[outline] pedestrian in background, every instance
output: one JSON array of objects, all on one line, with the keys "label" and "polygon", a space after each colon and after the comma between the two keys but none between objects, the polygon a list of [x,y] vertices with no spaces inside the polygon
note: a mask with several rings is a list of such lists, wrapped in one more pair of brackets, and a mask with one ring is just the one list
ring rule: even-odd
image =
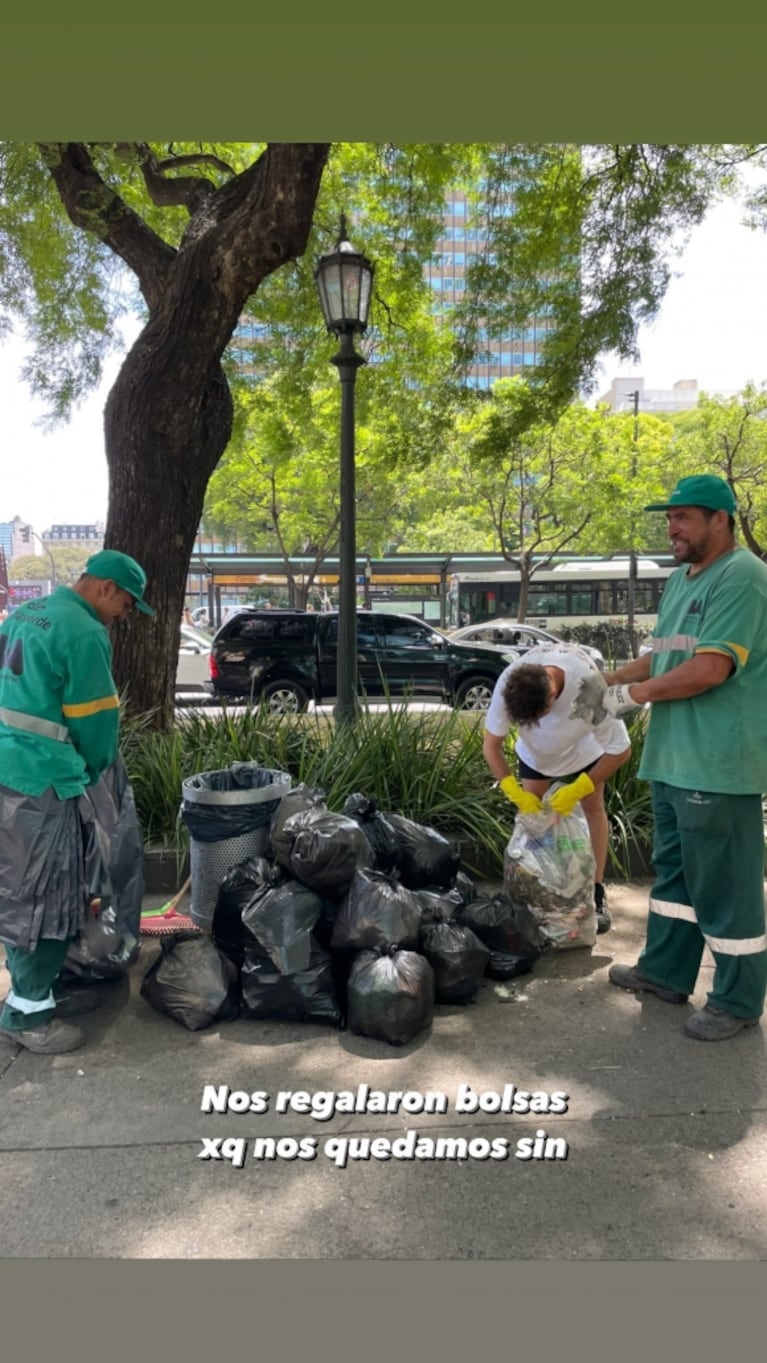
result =
[{"label": "pedestrian in background", "polygon": [[651,783],[654,818],[654,882],[650,899],[646,943],[635,966],[614,965],[609,972],[610,981],[623,989],[652,992],[671,1004],[684,1004],[694,989],[705,944],[713,954],[715,969],[706,1005],[686,1019],[684,1031],[696,1040],[723,1040],[758,1022],[763,1010],[767,977],[764,888],[765,848],[762,796],[767,783],[767,565],[734,541],[736,501],[728,484],[712,474],[681,478],[667,501],[644,509],[665,511],[673,556],[679,567],[668,579],[661,601],[651,650],[604,679],[609,685],[592,716],[624,714],[649,701],[651,709],[639,774]]},{"label": "pedestrian in background", "polygon": [[79,796],[115,762],[118,754],[119,702],[111,669],[111,647],[107,627],[136,610],[148,616],[155,613],[143,600],[147,577],[137,562],[123,553],[106,549],[91,557],[76,584],[19,606],[0,628],[0,940],[4,943],[11,987],[0,1016],[0,1035],[38,1054],[71,1052],[83,1043],[83,1032],[59,1018],[95,1007],[96,997],[86,992],[58,1000],[54,986],[70,945],[82,924],[86,903],[82,834],[78,812]]}]

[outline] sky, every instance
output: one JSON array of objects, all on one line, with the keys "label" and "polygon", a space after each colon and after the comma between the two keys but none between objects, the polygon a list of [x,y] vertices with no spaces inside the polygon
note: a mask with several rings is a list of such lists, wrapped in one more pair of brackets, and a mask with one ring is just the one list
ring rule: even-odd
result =
[{"label": "sky", "polygon": [[[728,395],[736,392],[750,380],[767,383],[767,234],[741,226],[742,210],[734,200],[717,206],[695,231],[683,255],[672,264],[675,273],[655,323],[639,330],[640,364],[628,364],[611,355],[602,355],[595,398],[608,391],[613,378],[644,378],[646,388],[671,388],[678,379],[697,379],[700,390]],[[20,516],[40,534],[54,523],[103,521],[106,517],[108,490],[102,423],[103,406],[121,360],[119,355],[111,355],[100,387],[75,411],[69,423],[49,433],[39,428],[42,406],[32,398],[19,376],[24,347],[16,337],[0,344],[0,402],[3,412],[4,439],[0,468],[0,522]],[[138,331],[138,323],[125,327],[126,349]]]}]

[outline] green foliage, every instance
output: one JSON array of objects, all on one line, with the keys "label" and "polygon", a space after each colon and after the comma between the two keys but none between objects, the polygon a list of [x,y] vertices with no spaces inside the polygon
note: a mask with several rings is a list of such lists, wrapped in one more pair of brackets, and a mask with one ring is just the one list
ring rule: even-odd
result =
[{"label": "green foliage", "polygon": [[614,773],[605,786],[605,802],[610,829],[609,860],[614,869],[628,879],[634,864],[648,864],[653,832],[653,818],[649,783],[639,779],[638,774],[648,719],[648,712],[642,710],[625,720],[633,748],[628,761]]},{"label": "green foliage", "polygon": [[134,789],[139,816],[147,844],[185,845],[186,833],[178,818],[182,779],[197,772],[223,769],[234,761],[245,760],[290,773],[294,781],[324,788],[329,807],[339,812],[347,796],[358,791],[377,797],[380,809],[400,813],[470,844],[480,864],[488,861],[501,872],[503,849],[510,833],[507,802],[493,790],[482,752],[482,729],[457,711],[448,714],[389,709],[372,713],[363,710],[356,725],[338,727],[317,716],[281,719],[260,708],[249,708],[240,713],[213,717],[202,711],[193,713],[169,733],[156,733],[145,720],[128,719],[123,727],[122,750]]},{"label": "green foliage", "polygon": [[[187,832],[178,817],[183,779],[198,772],[223,769],[236,761],[254,761],[267,768],[290,772],[293,782],[323,788],[329,808],[339,812],[346,798],[357,791],[376,798],[382,811],[395,812],[432,827],[470,847],[463,858],[474,871],[501,875],[503,852],[512,829],[509,803],[494,788],[482,752],[483,728],[474,718],[458,713],[417,712],[389,707],[373,713],[363,709],[356,725],[337,727],[320,716],[277,718],[261,707],[250,707],[221,717],[193,711],[169,733],[152,730],[147,716],[125,720],[120,744],[134,791],[146,844],[184,848]],[[629,722],[634,747],[630,761],[607,783],[607,807],[612,833],[610,857],[615,868],[627,876],[632,848],[645,849],[650,838],[649,788],[636,777],[643,735],[643,715]]]},{"label": "green foliage", "polygon": [[[85,564],[92,550],[72,546],[63,545],[49,548],[55,570],[56,585],[72,585],[84,570]],[[14,579],[52,579],[52,567],[50,559],[47,555],[29,555],[14,559],[9,566],[9,578]]]},{"label": "green foliage", "polygon": [[673,422],[673,452],[677,477],[687,473],[710,472],[724,478],[734,491],[738,504],[737,518],[746,546],[764,558],[767,552],[767,386],[748,383],[740,393],[730,398],[701,394],[697,408],[679,415]]},{"label": "green foliage", "polygon": [[[605,658],[609,669],[631,659],[633,655],[627,626],[619,621],[605,620],[590,624],[583,624],[558,628],[556,632],[564,641],[594,647],[600,650]],[[652,636],[652,628],[639,625],[634,628],[640,646]]]}]

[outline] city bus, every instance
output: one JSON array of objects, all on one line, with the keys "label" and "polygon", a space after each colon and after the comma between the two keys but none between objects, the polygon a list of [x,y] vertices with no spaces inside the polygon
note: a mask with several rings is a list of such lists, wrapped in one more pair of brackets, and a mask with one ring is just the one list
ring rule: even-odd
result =
[{"label": "city bus", "polygon": [[[571,560],[552,567],[535,571],[529,585],[526,620],[556,632],[559,627],[606,622],[627,623],[629,559],[622,556],[609,559]],[[447,610],[449,629],[500,618],[518,619],[520,592],[520,572],[515,570],[500,570],[489,573],[455,572],[449,579]],[[641,557],[637,559],[635,594],[635,619],[638,627],[651,628],[655,625],[659,601],[666,580],[675,565]]]}]

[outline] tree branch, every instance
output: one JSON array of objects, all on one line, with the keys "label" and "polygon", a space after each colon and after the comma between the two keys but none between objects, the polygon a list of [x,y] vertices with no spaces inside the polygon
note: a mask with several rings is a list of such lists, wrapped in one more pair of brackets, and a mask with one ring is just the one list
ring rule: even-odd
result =
[{"label": "tree branch", "polygon": [[135,151],[149,195],[157,206],[184,206],[192,214],[212,199],[216,191],[212,182],[201,176],[166,177],[163,169],[173,164],[177,165],[183,160],[189,163],[200,158],[168,158],[161,163],[146,143],[136,143]]},{"label": "tree branch", "polygon": [[159,301],[168,268],[176,254],[173,248],[161,239],[100,176],[84,143],[38,143],[41,154],[55,184],[67,214],[74,225],[92,233],[119,256],[137,276],[141,291],[150,309]]}]

